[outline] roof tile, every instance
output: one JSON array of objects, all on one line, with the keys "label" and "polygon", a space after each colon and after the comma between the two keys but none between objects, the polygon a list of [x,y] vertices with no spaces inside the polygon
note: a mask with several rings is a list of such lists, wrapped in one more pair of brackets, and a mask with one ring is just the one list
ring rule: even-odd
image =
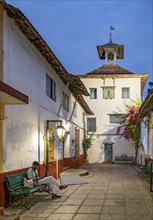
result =
[{"label": "roof tile", "polygon": [[97,74],[135,74],[117,65],[104,65],[100,67],[86,74],[86,75]]}]

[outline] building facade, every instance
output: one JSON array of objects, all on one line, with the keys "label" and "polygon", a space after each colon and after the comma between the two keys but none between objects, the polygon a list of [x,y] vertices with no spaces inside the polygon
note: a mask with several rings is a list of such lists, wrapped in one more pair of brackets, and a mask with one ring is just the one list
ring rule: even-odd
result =
[{"label": "building facade", "polygon": [[126,113],[126,105],[130,104],[130,100],[136,100],[141,97],[142,92],[148,75],[146,74],[135,74],[123,68],[117,64],[117,59],[123,59],[124,53],[124,46],[113,43],[110,37],[110,43],[103,45],[97,46],[99,57],[100,59],[105,60],[105,64],[89,73],[79,76],[82,81],[90,94],[90,97],[84,98],[94,113],[94,115],[87,117],[87,130],[89,134],[93,133],[92,147],[88,151],[88,161],[91,163],[114,162],[115,156],[120,156],[124,154],[128,156],[135,156],[134,144],[130,141],[125,141],[124,137],[120,138],[117,134],[117,128],[119,125],[119,121],[121,116]]},{"label": "building facade", "polygon": [[141,122],[141,134],[142,132],[141,138],[142,148],[139,149],[139,160],[138,162],[145,165],[146,162],[149,158],[153,160],[153,90],[152,88],[148,90],[148,93],[146,97],[141,106],[139,114],[139,119]]},{"label": "building facade", "polygon": [[[78,77],[68,74],[66,70],[40,35],[20,10],[2,1],[0,3],[0,96],[0,196],[0,206],[5,205],[7,199],[5,185],[5,176],[23,171],[31,166],[32,161],[38,160],[40,163],[39,175],[52,175],[57,178],[65,166],[74,167],[78,167],[84,163],[82,144],[83,134],[83,126],[86,114],[88,115],[93,114],[83,97],[89,95],[86,89],[81,81]],[[63,139],[61,140],[57,137],[56,128],[60,125],[64,126],[66,131]]]}]

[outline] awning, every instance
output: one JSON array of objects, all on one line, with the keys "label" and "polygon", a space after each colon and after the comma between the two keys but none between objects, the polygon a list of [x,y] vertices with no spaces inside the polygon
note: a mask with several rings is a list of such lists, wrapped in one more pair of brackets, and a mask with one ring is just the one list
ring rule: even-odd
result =
[{"label": "awning", "polygon": [[27,96],[15,89],[1,81],[0,82],[0,103],[5,104],[28,104],[28,96]]}]

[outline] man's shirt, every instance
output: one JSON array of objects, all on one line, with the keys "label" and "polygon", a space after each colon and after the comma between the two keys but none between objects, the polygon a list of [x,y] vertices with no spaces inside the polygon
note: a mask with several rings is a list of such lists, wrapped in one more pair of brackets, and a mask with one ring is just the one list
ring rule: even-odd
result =
[{"label": "man's shirt", "polygon": [[30,179],[34,179],[39,177],[38,174],[37,170],[36,170],[31,167],[31,169],[30,167],[27,171],[27,178]]}]

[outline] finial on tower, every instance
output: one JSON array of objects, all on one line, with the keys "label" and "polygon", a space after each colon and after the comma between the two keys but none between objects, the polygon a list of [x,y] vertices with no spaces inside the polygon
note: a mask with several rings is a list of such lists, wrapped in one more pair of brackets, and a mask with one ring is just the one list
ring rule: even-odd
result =
[{"label": "finial on tower", "polygon": [[97,46],[98,54],[99,54],[99,58],[104,60],[105,58],[105,64],[108,65],[117,65],[117,60],[119,59],[123,59],[124,55],[124,45],[119,45],[112,42],[112,30],[115,30],[115,28],[110,25],[110,42],[106,44]]},{"label": "finial on tower", "polygon": [[110,43],[112,43],[112,32],[111,31],[116,29],[110,25]]}]

